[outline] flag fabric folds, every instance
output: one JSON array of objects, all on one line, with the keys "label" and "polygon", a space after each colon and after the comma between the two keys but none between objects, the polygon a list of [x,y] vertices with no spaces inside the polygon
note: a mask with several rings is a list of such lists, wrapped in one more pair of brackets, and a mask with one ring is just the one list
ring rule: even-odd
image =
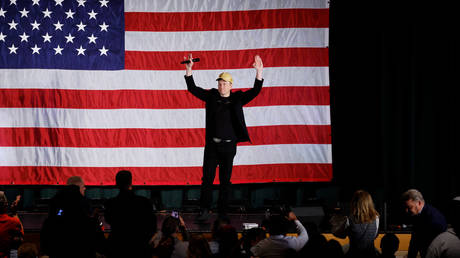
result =
[{"label": "flag fabric folds", "polygon": [[185,67],[179,63],[190,53],[202,60],[194,65],[194,78],[198,86],[209,89],[215,87],[217,75],[223,71],[231,73],[234,79],[233,89],[244,90],[252,87],[255,75],[252,63],[256,54],[260,55],[264,63],[264,87],[260,95],[243,109],[252,142],[239,144],[232,177],[232,183],[326,181],[332,180],[328,44],[329,11],[327,0],[268,1],[236,0],[203,1],[197,0],[139,0],[133,1],[107,0],[0,0],[0,184],[63,184],[68,176],[81,175],[89,185],[112,185],[115,172],[126,168],[133,172],[135,185],[193,185],[201,183],[205,121],[204,104],[187,92],[184,79]]}]

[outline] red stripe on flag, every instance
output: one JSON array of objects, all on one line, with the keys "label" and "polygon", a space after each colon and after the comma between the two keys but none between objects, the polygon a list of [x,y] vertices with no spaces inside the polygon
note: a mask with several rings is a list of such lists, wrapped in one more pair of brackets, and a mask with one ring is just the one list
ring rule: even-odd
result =
[{"label": "red stripe on flag", "polygon": [[245,30],[275,28],[301,28],[305,27],[316,28],[325,28],[329,27],[329,9],[282,9],[278,10],[261,10],[239,11],[209,12],[156,13],[138,12],[129,12],[125,13],[125,31],[163,31],[167,32],[178,31],[206,31],[229,30]]},{"label": "red stripe on flag", "polygon": [[[201,185],[202,167],[31,167],[27,167],[0,167],[0,184],[8,184],[25,185],[30,184],[53,185],[64,185],[68,177],[78,175],[84,179],[86,185],[114,185],[115,175],[119,170],[126,169],[130,170],[133,174],[133,185]],[[332,178],[332,164],[275,164],[271,165],[249,165],[233,166],[232,183],[236,184],[245,183],[288,182],[307,182],[330,181]]]},{"label": "red stripe on flag", "polygon": [[[0,146],[7,147],[76,147],[99,148],[133,147],[150,148],[173,147],[199,147],[204,146],[205,136],[205,129],[94,129],[52,128],[0,128]],[[329,125],[283,125],[279,126],[272,126],[248,127],[253,145],[286,144],[331,144],[331,130]],[[239,145],[252,145],[246,142]]]},{"label": "red stripe on flag", "polygon": [[[194,70],[208,70],[217,69],[219,70],[248,68],[252,67],[253,59],[254,55],[260,55],[263,60],[265,67],[284,67],[288,66],[292,67],[299,66],[328,66],[329,62],[328,52],[328,48],[272,48],[268,49],[231,50],[223,51],[192,51],[194,57],[198,57],[202,60],[193,67]],[[190,52],[182,52],[132,51],[125,51],[125,69],[130,70],[184,70],[185,66],[179,62]]]},{"label": "red stripe on flag", "polygon": [[[84,109],[121,109],[125,108],[148,109],[175,109],[198,108],[204,108],[204,103],[185,90],[79,90],[57,89],[0,89],[0,108],[61,108]],[[257,97],[246,106],[300,105],[329,105],[329,87],[265,87]],[[236,89],[233,91],[240,90],[248,90],[246,89]]]}]

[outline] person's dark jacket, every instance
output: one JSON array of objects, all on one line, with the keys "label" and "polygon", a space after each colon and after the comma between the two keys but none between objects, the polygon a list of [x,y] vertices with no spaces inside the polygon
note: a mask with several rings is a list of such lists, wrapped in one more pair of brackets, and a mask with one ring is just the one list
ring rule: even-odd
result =
[{"label": "person's dark jacket", "polygon": [[443,214],[438,210],[432,206],[425,203],[421,213],[413,217],[413,229],[409,249],[408,258],[415,257],[418,251],[420,251],[423,258],[425,255],[426,251],[433,239],[441,233],[447,231],[447,223],[445,218]]},{"label": "person's dark jacket", "polygon": [[157,228],[156,223],[156,217],[153,212],[153,206],[148,198],[136,195],[131,191],[121,191],[117,197],[108,200],[105,204],[105,212],[104,214],[105,220],[110,226],[111,232],[108,241],[108,257],[151,257],[151,249],[149,242],[155,233]]},{"label": "person's dark jacket", "polygon": [[[263,80],[257,80],[256,78],[253,88],[246,91],[240,91],[231,92],[230,96],[232,121],[237,139],[236,141],[241,142],[250,141],[249,136],[244,117],[243,108],[241,108],[252,100],[260,93],[263,84]],[[205,102],[206,114],[206,142],[210,141],[214,135],[211,133],[215,131],[213,120],[214,118],[214,113],[217,109],[218,101],[221,97],[217,89],[206,90],[195,85],[193,76],[185,76],[188,91],[201,100]]]},{"label": "person's dark jacket", "polygon": [[96,252],[100,253],[104,253],[105,243],[105,239],[104,234],[98,220],[89,216],[87,203],[79,191],[79,188],[75,186],[68,186],[59,192],[51,202],[49,216],[44,222],[41,230],[40,239],[40,248],[41,253],[47,255],[52,258],[55,257],[96,257]]}]

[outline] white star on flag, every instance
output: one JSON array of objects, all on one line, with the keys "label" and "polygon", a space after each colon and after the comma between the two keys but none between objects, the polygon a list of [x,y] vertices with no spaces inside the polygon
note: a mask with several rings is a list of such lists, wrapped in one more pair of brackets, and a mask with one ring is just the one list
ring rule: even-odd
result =
[{"label": "white star on flag", "polygon": [[31,23],[32,27],[32,30],[36,29],[39,30],[39,28],[40,24],[38,23],[37,22],[35,19],[34,23]]},{"label": "white star on flag", "polygon": [[21,36],[20,34],[21,42],[25,41],[28,42],[28,37],[31,37],[28,35],[24,32]]},{"label": "white star on flag", "polygon": [[82,22],[81,20],[80,24],[75,25],[78,27],[78,31],[83,30],[81,31],[85,31],[85,29],[86,25],[82,23]]},{"label": "white star on flag", "polygon": [[101,7],[105,7],[103,6],[108,7],[107,4],[109,1],[105,0],[100,0],[99,2],[101,3]]},{"label": "white star on flag", "polygon": [[86,38],[90,39],[89,40],[89,44],[92,43],[96,44],[96,39],[98,38],[93,35],[95,34],[91,34],[91,36]]},{"label": "white star on flag", "polygon": [[62,2],[65,0],[55,0],[55,6],[59,5],[62,6]]},{"label": "white star on flag", "polygon": [[85,55],[84,52],[86,49],[82,48],[82,44],[80,47],[81,48],[75,49],[79,52],[78,53],[77,55],[81,55],[79,54]]},{"label": "white star on flag", "polygon": [[17,27],[18,23],[16,23],[15,24],[14,19],[10,22],[12,23],[8,23],[10,26],[10,30],[13,29],[17,30],[16,25]]},{"label": "white star on flag", "polygon": [[58,48],[54,48],[55,52],[55,55],[59,54],[62,55],[62,50],[65,48],[60,48],[59,44],[57,47]]},{"label": "white star on flag", "polygon": [[53,24],[55,26],[55,30],[61,30],[62,32],[62,26],[65,24],[61,24],[59,20],[57,23]]},{"label": "white star on flag", "polygon": [[22,11],[20,11],[21,15],[21,18],[25,16],[26,18],[27,16],[29,12],[30,11],[27,11],[24,7]]},{"label": "white star on flag", "polygon": [[14,45],[13,43],[11,47],[9,47],[10,53],[10,54],[14,53],[17,54],[16,50],[18,49],[18,48],[14,46]]},{"label": "white star on flag", "polygon": [[39,5],[39,1],[41,0],[32,0],[34,6],[35,5]]},{"label": "white star on flag", "polygon": [[44,15],[44,18],[48,17],[51,18],[51,14],[52,12],[48,10],[48,8],[44,11],[42,11]]},{"label": "white star on flag", "polygon": [[84,8],[86,0],[77,0],[78,4],[78,8],[79,6],[83,6]]},{"label": "white star on flag", "polygon": [[93,19],[92,18],[96,19],[96,15],[99,13],[95,13],[93,9],[90,13],[87,14],[90,16],[89,19]]},{"label": "white star on flag", "polygon": [[72,12],[70,8],[67,13],[66,11],[65,14],[68,16],[66,18],[68,19],[69,18],[73,19],[73,14],[74,16],[75,12]]},{"label": "white star on flag", "polygon": [[49,35],[47,31],[46,35],[42,35],[42,36],[44,39],[43,43],[44,42],[48,42],[47,41],[51,43],[51,38],[53,37]]},{"label": "white star on flag", "polygon": [[104,21],[102,25],[98,25],[101,27],[101,32],[104,31],[109,31],[106,29],[110,26],[108,25],[106,25]]},{"label": "white star on flag", "polygon": [[16,0],[10,0],[10,5],[14,5],[12,4],[17,5],[16,2]]},{"label": "white star on flag", "polygon": [[31,53],[33,54],[38,53],[36,54],[40,54],[39,51],[41,48],[38,48],[36,44],[35,45],[33,48],[31,48],[33,52]]},{"label": "white star on flag", "polygon": [[69,32],[68,36],[65,36],[66,40],[67,39],[66,43],[70,42],[73,43],[73,39],[76,38],[72,36],[70,32]]},{"label": "white star on flag", "polygon": [[0,33],[0,41],[4,41],[5,43],[5,38],[8,37],[1,32]]},{"label": "white star on flag", "polygon": [[97,49],[101,52],[100,55],[100,56],[104,55],[107,56],[108,49],[107,48],[106,50],[104,45],[101,49]]},{"label": "white star on flag", "polygon": [[7,11],[4,11],[3,8],[0,8],[0,16],[5,17],[5,15]]}]

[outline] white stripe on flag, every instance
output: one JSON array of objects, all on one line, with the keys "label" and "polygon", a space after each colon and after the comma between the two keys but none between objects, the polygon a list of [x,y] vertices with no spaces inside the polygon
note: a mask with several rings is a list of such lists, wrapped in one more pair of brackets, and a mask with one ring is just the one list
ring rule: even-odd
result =
[{"label": "white stripe on flag", "polygon": [[[0,72],[0,88],[18,88],[63,89],[102,90],[136,89],[159,90],[182,90],[186,89],[184,77],[185,71],[143,71],[135,70],[113,71],[83,71],[61,70],[27,69],[2,69]],[[264,87],[277,86],[329,86],[329,67],[269,67],[264,69]],[[229,69],[225,71],[232,73],[235,83],[232,88],[249,88],[253,86],[253,79],[255,75],[254,68],[248,69]],[[221,71],[219,70],[199,70],[194,73],[195,82],[201,87],[206,88],[215,88],[216,84],[215,79]]]},{"label": "white stripe on flag", "polygon": [[181,32],[141,32],[127,31],[125,34],[125,49],[128,51],[196,51],[239,50],[252,49],[277,48],[325,47],[328,46],[328,28],[284,28],[282,29],[233,30],[227,31],[203,31]]},{"label": "white stripe on flag", "polygon": [[262,1],[246,0],[216,1],[190,0],[156,0],[154,1],[125,1],[125,12],[209,12],[232,11],[257,10],[272,9],[282,9],[305,8],[329,8],[328,1],[326,0],[311,0],[307,1],[303,0],[291,0],[287,1],[283,0],[266,0]]},{"label": "white stripe on flag", "polygon": [[[106,129],[110,128],[114,129],[121,128],[155,128],[159,129],[174,128],[204,128],[205,124],[205,113],[204,109],[107,109],[66,109],[44,108],[2,108],[0,111],[0,127],[34,127],[57,128],[95,128]],[[247,126],[293,125],[330,125],[330,120],[328,115],[330,111],[328,106],[267,106],[263,107],[248,107],[244,108]]]},{"label": "white stripe on flag", "polygon": [[[76,167],[177,167],[194,166],[198,167],[202,165],[203,153],[203,147],[183,148],[80,148],[36,147],[0,147],[0,155],[3,157],[0,160],[0,166],[53,166]],[[238,153],[235,159],[234,165],[273,164],[294,163],[331,163],[330,150],[331,146],[328,144],[285,144],[287,145],[239,146]]]}]

